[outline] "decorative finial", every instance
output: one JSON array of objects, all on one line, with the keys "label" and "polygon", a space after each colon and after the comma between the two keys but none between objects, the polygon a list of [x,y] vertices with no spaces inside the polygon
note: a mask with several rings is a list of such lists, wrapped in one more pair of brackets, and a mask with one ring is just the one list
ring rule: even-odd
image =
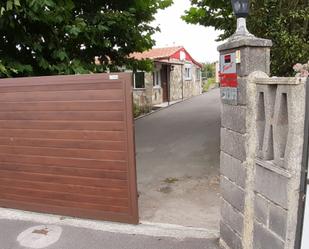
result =
[{"label": "decorative finial", "polygon": [[237,18],[237,29],[230,39],[230,40],[234,40],[240,38],[244,36],[249,37],[255,37],[248,31],[246,23],[246,18],[248,17],[249,13],[250,3],[249,5],[249,0],[231,0],[233,9],[235,14]]}]

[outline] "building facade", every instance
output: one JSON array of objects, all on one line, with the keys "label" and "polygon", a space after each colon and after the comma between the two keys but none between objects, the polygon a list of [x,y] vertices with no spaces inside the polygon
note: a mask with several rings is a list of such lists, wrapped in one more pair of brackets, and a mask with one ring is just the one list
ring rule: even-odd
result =
[{"label": "building facade", "polygon": [[202,65],[193,59],[191,55],[182,47],[169,47],[167,48],[157,48],[141,53],[136,53],[132,54],[132,57],[138,60],[151,59],[154,63],[154,68],[153,72],[135,72],[134,76],[133,93],[135,105],[143,106],[147,105],[152,106],[159,105],[163,103],[168,103],[185,99],[202,94],[202,84],[201,73]]}]

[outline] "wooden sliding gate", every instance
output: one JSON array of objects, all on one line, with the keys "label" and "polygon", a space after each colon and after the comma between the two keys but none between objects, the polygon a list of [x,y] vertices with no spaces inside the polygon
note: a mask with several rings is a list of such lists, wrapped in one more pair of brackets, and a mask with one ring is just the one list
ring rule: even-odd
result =
[{"label": "wooden sliding gate", "polygon": [[137,194],[134,143],[131,86],[131,74],[100,74],[80,76],[63,76],[47,77],[4,79],[0,80],[0,206],[4,207],[79,217],[133,223],[138,223]]}]

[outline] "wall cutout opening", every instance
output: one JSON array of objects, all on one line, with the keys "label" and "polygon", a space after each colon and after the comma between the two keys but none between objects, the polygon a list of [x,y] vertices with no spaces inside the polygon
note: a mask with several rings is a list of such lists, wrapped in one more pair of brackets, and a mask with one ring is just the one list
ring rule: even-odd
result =
[{"label": "wall cutout opening", "polygon": [[278,142],[279,150],[279,154],[280,158],[284,159],[285,155],[286,146],[287,142],[289,129],[288,114],[288,108],[287,93],[282,93],[280,99],[280,106],[278,115],[277,126],[276,126],[278,130],[277,132],[279,133],[278,136],[279,140]]},{"label": "wall cutout opening", "polygon": [[265,129],[265,105],[264,92],[260,92],[258,95],[258,99],[257,118],[257,131],[259,146],[259,148],[260,152],[263,148],[263,145]]}]

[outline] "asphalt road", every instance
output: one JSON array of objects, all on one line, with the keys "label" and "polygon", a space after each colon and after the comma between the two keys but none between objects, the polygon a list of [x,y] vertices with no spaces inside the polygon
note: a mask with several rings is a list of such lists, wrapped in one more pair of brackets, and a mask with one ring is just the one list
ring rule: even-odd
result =
[{"label": "asphalt road", "polygon": [[139,196],[140,219],[152,222],[167,223],[193,227],[201,227],[216,230],[219,226],[220,211],[219,176],[220,130],[220,97],[219,88],[202,95],[177,104],[136,121],[135,125],[137,161],[137,173]]},{"label": "asphalt road", "polygon": [[[163,237],[157,237],[138,235],[134,235],[96,231],[91,229],[79,228],[67,226],[60,226],[61,232],[56,238],[51,232],[41,233],[34,227],[42,224],[35,223],[27,221],[23,221],[0,219],[0,249],[29,249],[33,248],[60,249],[159,249],[218,249],[218,241],[215,239],[197,239],[195,238],[179,239]],[[30,234],[23,238],[20,238],[19,234],[26,230],[30,229]],[[53,242],[49,244],[49,246],[47,242]]]}]

